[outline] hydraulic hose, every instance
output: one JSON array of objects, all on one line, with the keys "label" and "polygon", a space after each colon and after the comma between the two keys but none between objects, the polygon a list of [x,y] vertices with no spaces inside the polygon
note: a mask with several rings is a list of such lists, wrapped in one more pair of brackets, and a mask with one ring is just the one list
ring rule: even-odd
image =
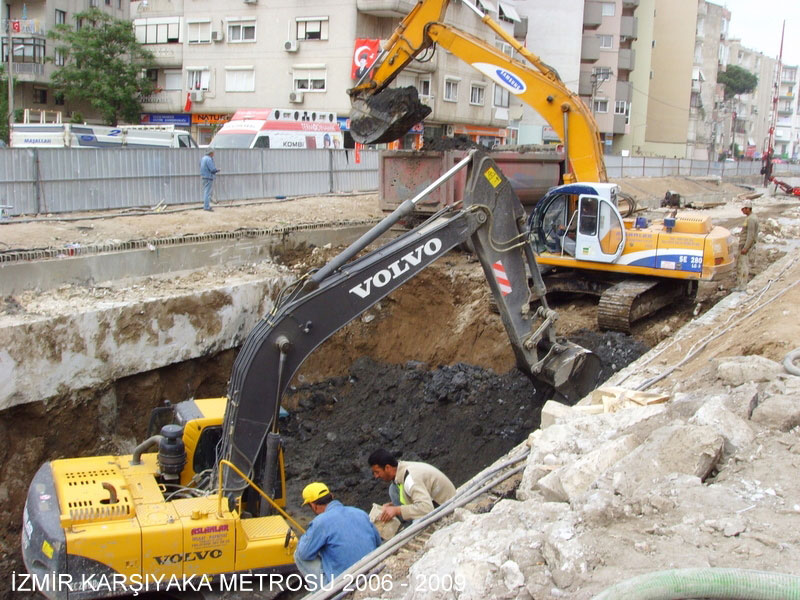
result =
[{"label": "hydraulic hose", "polygon": [[783,362],[783,366],[788,373],[796,376],[800,376],[800,368],[795,363],[796,359],[800,359],[800,347],[788,353]]},{"label": "hydraulic hose", "polygon": [[673,600],[706,598],[714,600],[721,599],[754,600],[800,600],[800,576],[751,570],[722,568],[688,568],[654,572],[632,578],[617,584],[597,595],[593,600]]}]

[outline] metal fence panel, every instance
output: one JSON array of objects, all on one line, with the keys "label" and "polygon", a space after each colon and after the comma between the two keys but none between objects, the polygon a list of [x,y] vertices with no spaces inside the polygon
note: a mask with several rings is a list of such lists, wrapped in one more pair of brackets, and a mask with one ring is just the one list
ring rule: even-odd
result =
[{"label": "metal fence panel", "polygon": [[39,212],[37,201],[36,170],[37,166],[32,150],[23,150],[11,151],[7,149],[0,151],[0,205],[9,206],[8,214],[22,214]]},{"label": "metal fence panel", "polygon": [[[6,212],[11,215],[154,206],[160,203],[168,205],[199,203],[202,199],[199,165],[204,149],[127,148],[109,149],[32,149],[10,148],[0,151],[0,204],[13,207]],[[220,149],[215,151],[215,162],[221,171],[215,184],[215,197],[219,200],[257,199],[273,197],[373,191],[378,189],[379,150],[361,150],[359,163],[355,163],[355,151],[351,149],[284,150],[280,149]],[[713,162],[655,157],[625,157],[610,155],[604,157],[609,177],[710,176],[730,177],[759,174],[761,163],[757,161]],[[779,176],[800,175],[800,165],[776,164],[774,172]]]}]

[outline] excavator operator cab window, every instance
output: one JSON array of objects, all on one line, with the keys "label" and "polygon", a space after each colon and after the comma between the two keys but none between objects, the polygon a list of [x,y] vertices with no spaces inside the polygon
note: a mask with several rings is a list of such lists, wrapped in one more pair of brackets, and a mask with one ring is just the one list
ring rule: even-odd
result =
[{"label": "excavator operator cab window", "polygon": [[217,458],[217,448],[222,436],[222,426],[209,426],[204,428],[198,440],[194,453],[192,463],[193,472],[198,473],[215,467]]},{"label": "excavator operator cab window", "polygon": [[597,215],[598,199],[593,197],[582,197],[580,207],[579,230],[582,235],[588,235],[593,236],[597,234],[597,225],[598,219]]}]

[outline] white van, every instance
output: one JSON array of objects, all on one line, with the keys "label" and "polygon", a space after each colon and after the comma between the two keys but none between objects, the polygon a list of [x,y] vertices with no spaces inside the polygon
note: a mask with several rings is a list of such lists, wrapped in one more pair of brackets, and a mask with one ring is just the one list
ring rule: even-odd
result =
[{"label": "white van", "polygon": [[106,148],[129,147],[198,148],[196,142],[187,131],[178,129],[171,125],[122,125],[115,127],[85,124],[55,123],[26,123],[12,125],[10,140],[11,147],[26,148],[36,147],[43,148]]},{"label": "white van", "polygon": [[236,111],[232,119],[219,130],[211,142],[210,147],[219,149],[230,148],[275,148],[290,149],[343,148],[343,136],[337,120],[337,113],[294,109],[249,109]]}]

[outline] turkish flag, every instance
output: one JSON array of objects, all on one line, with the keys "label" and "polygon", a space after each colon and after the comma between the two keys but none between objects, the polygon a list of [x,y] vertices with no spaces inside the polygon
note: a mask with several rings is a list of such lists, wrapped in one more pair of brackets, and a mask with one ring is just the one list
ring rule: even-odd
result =
[{"label": "turkish flag", "polygon": [[351,69],[351,78],[357,80],[361,78],[363,74],[371,69],[378,55],[380,48],[380,39],[369,39],[357,38],[355,41],[355,47]]},{"label": "turkish flag", "polygon": [[187,93],[187,96],[184,108],[184,112],[188,112],[191,111],[192,105],[191,96],[190,98],[190,93]]},{"label": "turkish flag", "polygon": [[12,30],[15,32],[20,32],[21,30],[21,26],[20,21],[16,20],[15,20],[13,21],[12,22]]}]

